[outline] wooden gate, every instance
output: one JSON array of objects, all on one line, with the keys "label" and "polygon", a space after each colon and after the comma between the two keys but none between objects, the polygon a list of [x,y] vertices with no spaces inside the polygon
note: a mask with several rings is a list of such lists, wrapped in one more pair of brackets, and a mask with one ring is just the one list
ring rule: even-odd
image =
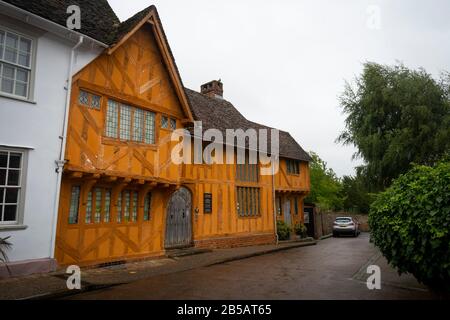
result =
[{"label": "wooden gate", "polygon": [[191,208],[192,204],[190,191],[185,188],[181,188],[173,193],[169,201],[167,209],[166,234],[165,239],[165,248],[168,249],[187,247],[192,246],[192,229]]}]

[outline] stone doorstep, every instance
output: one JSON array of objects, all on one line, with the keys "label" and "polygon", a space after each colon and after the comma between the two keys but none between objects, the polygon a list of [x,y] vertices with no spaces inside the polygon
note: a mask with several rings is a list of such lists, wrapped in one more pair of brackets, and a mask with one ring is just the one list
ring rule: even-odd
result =
[{"label": "stone doorstep", "polygon": [[[301,247],[316,245],[318,241],[303,238],[301,242],[297,240],[285,242],[280,242],[279,245],[272,245],[266,249],[264,245],[260,245],[252,247],[240,247],[243,249],[247,248],[249,252],[241,252],[234,255],[230,251],[230,254],[224,254],[224,250],[234,250],[232,249],[207,250],[210,252],[201,252],[190,255],[180,256],[173,260],[177,267],[171,272],[164,272],[141,276],[137,275],[132,275],[133,271],[125,269],[114,270],[102,268],[109,272],[116,272],[108,275],[118,279],[109,283],[92,283],[88,281],[82,281],[82,289],[77,291],[69,291],[66,288],[52,292],[41,291],[32,296],[22,297],[17,297],[18,300],[39,300],[58,299],[87,292],[104,289],[129,283],[161,274],[174,273],[186,271],[198,268],[212,266],[263,255]],[[65,284],[66,274],[58,272],[50,275],[46,274],[41,276],[44,282],[43,286],[45,289],[45,282],[49,277],[58,279]],[[197,259],[197,255],[199,261],[197,264],[187,263],[185,268],[182,264],[185,258]],[[85,272],[91,272],[94,270],[101,274],[103,270],[97,269],[89,269]],[[151,266],[147,269],[156,269],[162,266]],[[20,285],[20,279],[16,279],[16,285]],[[211,254],[207,258],[204,254]],[[213,254],[217,254],[216,258]]]}]

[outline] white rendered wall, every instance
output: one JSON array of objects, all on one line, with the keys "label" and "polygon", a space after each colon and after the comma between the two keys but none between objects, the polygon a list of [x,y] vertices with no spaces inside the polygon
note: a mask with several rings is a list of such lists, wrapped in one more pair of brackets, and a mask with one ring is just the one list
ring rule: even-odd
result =
[{"label": "white rendered wall", "polygon": [[[11,262],[26,260],[47,258],[51,256],[51,243],[57,175],[55,171],[55,160],[59,159],[60,141],[59,137],[62,133],[66,96],[65,86],[68,74],[71,49],[76,44],[51,34],[12,20],[0,15],[0,26],[15,27],[36,36],[37,40],[34,44],[36,52],[33,98],[34,103],[20,101],[0,96],[0,145],[17,146],[24,146],[32,148],[28,152],[27,178],[21,193],[25,195],[23,225],[28,227],[23,230],[17,230],[3,229],[0,224],[0,237],[11,236],[10,241],[14,246],[8,254]],[[102,51],[84,48],[77,53],[74,74],[95,58]]]}]

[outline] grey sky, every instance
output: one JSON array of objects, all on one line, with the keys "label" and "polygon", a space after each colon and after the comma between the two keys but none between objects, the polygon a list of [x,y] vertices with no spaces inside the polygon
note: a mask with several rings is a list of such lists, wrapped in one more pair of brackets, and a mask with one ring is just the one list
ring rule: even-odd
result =
[{"label": "grey sky", "polygon": [[400,61],[412,68],[422,67],[436,76],[443,70],[450,70],[450,0],[418,1],[405,0],[365,1],[360,0],[318,1],[281,0],[277,1],[237,0],[135,0],[131,1],[108,0],[122,21],[151,4],[156,5],[160,15],[184,83],[188,87],[199,91],[200,85],[211,80],[221,78],[224,83],[225,98],[230,101],[250,120],[289,131],[307,151],[314,150],[333,168],[338,175],[353,174],[353,168],[360,162],[350,160],[355,149],[335,144],[335,140],[344,127],[344,118],[338,106],[338,95],[342,92],[345,80],[351,80],[362,71],[362,62],[369,61],[390,64]]}]

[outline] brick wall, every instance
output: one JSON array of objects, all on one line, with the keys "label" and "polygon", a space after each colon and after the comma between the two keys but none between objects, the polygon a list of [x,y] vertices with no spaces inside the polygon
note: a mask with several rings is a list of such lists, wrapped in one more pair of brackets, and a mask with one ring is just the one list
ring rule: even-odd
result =
[{"label": "brick wall", "polygon": [[269,244],[274,244],[276,240],[274,234],[270,233],[271,234],[261,234],[249,235],[235,236],[215,238],[196,240],[194,242],[195,247],[200,248],[210,248],[212,249],[229,248],[258,245]]}]

